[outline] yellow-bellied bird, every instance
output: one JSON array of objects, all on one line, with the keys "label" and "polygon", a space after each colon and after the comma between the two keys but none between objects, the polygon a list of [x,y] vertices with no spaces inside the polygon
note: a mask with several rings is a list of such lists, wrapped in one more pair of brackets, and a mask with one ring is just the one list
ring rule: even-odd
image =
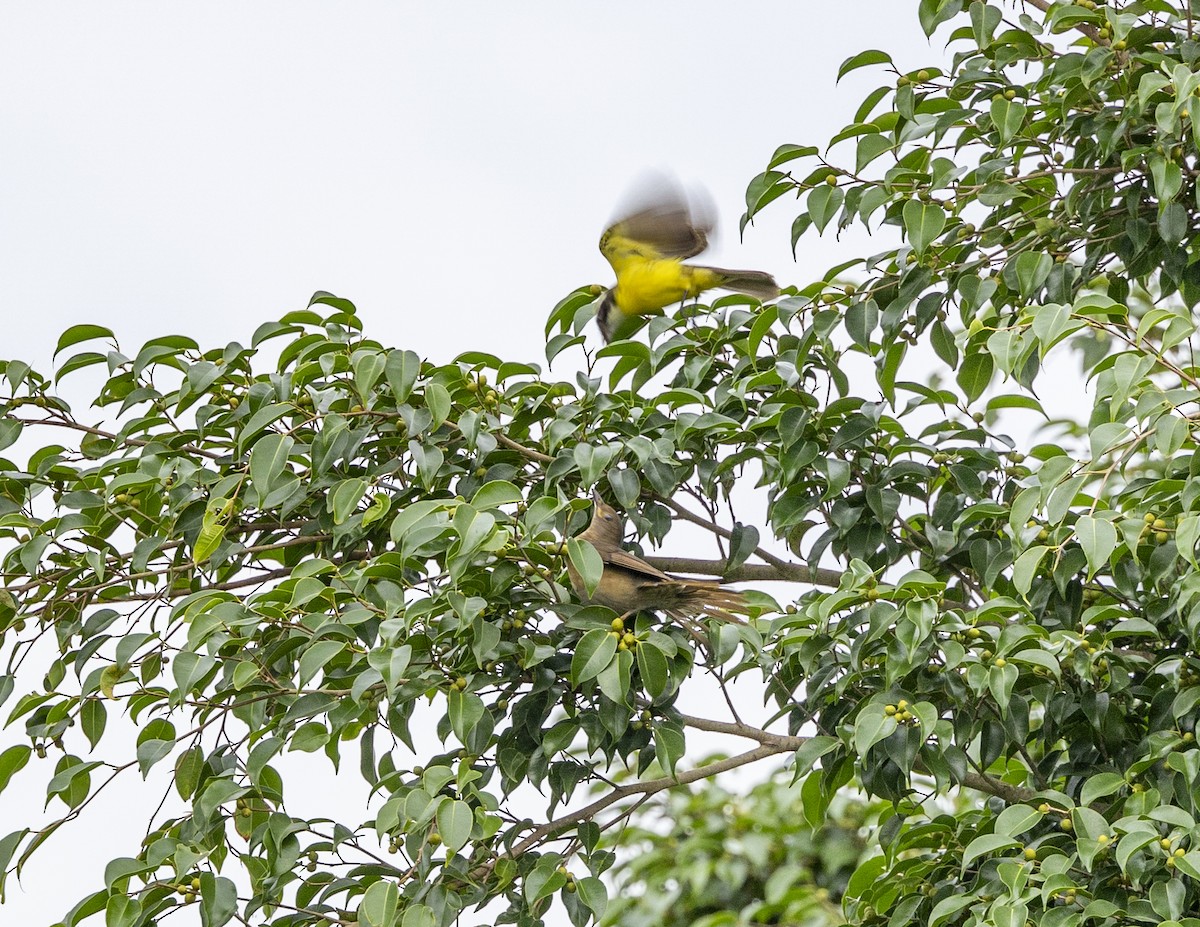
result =
[{"label": "yellow-bellied bird", "polygon": [[710,216],[694,216],[681,189],[667,178],[663,178],[654,191],[628,215],[614,222],[601,236],[599,248],[616,273],[616,284],[606,292],[597,311],[597,323],[606,342],[625,336],[635,330],[638,317],[661,314],[664,307],[714,288],[723,288],[767,300],[779,295],[779,289],[772,275],[761,271],[733,270],[682,263],[705,250],[713,225]]}]

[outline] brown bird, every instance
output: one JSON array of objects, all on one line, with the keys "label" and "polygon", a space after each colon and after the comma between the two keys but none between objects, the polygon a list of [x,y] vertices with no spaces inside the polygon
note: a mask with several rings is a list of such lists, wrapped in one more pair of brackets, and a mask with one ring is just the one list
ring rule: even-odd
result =
[{"label": "brown bird", "polygon": [[715,581],[685,580],[668,575],[621,547],[624,531],[623,518],[594,492],[594,512],[590,525],[577,537],[592,546],[601,557],[604,567],[599,584],[594,593],[589,597],[581,575],[568,559],[567,568],[573,588],[584,601],[609,607],[625,616],[644,610],[658,610],[681,624],[696,616],[709,616],[744,624],[744,620],[730,612],[746,610],[748,603],[741,593],[723,587]]}]

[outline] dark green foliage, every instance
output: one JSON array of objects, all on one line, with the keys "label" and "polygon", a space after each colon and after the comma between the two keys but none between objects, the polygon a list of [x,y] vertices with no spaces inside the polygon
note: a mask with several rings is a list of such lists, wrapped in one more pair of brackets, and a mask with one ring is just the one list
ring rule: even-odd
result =
[{"label": "dark green foliage", "polygon": [[[77,325],[61,337],[58,376],[106,369],[97,418],[73,414],[47,378],[14,359],[0,369],[0,540],[3,556],[1,696],[17,743],[0,753],[0,789],[39,770],[63,818],[36,832],[9,810],[0,856],[6,875],[55,838],[112,776],[170,770],[186,814],[156,817],[143,844],[119,849],[105,880],[64,918],[140,927],[179,905],[197,905],[205,922],[436,927],[488,902],[498,923],[534,924],[557,902],[575,923],[717,921],[1075,927],[1086,922],[1200,925],[1196,725],[1200,703],[1196,321],[1197,131],[1200,50],[1190,17],[1168,2],[921,0],[916,15],[950,43],[950,66],[898,70],[884,51],[861,51],[841,67],[890,70],[829,149],[785,144],[749,188],[747,217],[801,199],[794,240],[862,223],[894,233],[874,256],[852,259],[766,308],[737,295],[652,320],[642,333],[591,352],[582,335],[598,294],[570,293],[547,321],[547,359],[582,368],[572,381],[472,350],[442,367],[368,340],[350,301],[319,292],[308,309],[260,326],[250,344],[212,349],[169,335],[126,357],[107,328]],[[584,527],[592,487],[623,507],[649,547],[685,520],[717,539],[706,569],[729,580],[795,583],[783,606],[758,593],[752,624],[673,625],[576,604],[563,583],[567,538]],[[279,757],[286,751],[323,753],[335,769],[348,757],[376,795],[367,821],[293,817]],[[670,791],[747,765],[789,758],[796,785],[729,795]],[[1001,433],[1043,411],[1038,392],[1075,390],[1076,410],[1035,443]],[[766,688],[767,706],[710,700],[702,717],[684,697],[705,677],[729,694],[745,676]],[[637,816],[640,801],[657,793],[692,829],[658,836]],[[748,750],[696,764],[695,731],[742,737]],[[530,783],[545,800],[535,821],[511,794]],[[738,516],[757,488],[767,517],[757,526]],[[601,876],[617,863],[622,898],[610,906]],[[133,724],[137,747],[122,753],[112,731]],[[1081,357],[1088,391],[1051,372],[1075,368]],[[414,732],[434,730],[441,746],[416,751]],[[647,894],[678,890],[667,913]]]}]

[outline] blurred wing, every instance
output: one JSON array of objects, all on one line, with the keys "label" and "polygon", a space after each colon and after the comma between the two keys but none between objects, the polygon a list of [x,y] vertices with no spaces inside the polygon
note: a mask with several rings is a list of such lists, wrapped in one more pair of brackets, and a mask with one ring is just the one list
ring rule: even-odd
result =
[{"label": "blurred wing", "polygon": [[600,250],[618,274],[631,260],[672,258],[683,259],[695,256],[705,250],[713,224],[709,217],[694,218],[682,190],[672,183],[665,182],[635,211],[617,221],[604,232],[600,240]]}]

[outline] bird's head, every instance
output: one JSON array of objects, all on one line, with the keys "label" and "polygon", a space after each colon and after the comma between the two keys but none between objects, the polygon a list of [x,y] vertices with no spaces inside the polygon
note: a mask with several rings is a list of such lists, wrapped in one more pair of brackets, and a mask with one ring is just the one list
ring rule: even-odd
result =
[{"label": "bird's head", "polygon": [[616,304],[614,289],[610,288],[604,292],[598,304],[596,312],[596,320],[604,340],[607,343],[613,340],[614,334],[622,315]]},{"label": "bird's head", "polygon": [[592,498],[594,506],[592,520],[583,535],[594,543],[599,542],[604,543],[613,548],[618,547],[623,539],[624,529],[624,523],[621,515],[601,498],[598,492],[593,491]]}]

